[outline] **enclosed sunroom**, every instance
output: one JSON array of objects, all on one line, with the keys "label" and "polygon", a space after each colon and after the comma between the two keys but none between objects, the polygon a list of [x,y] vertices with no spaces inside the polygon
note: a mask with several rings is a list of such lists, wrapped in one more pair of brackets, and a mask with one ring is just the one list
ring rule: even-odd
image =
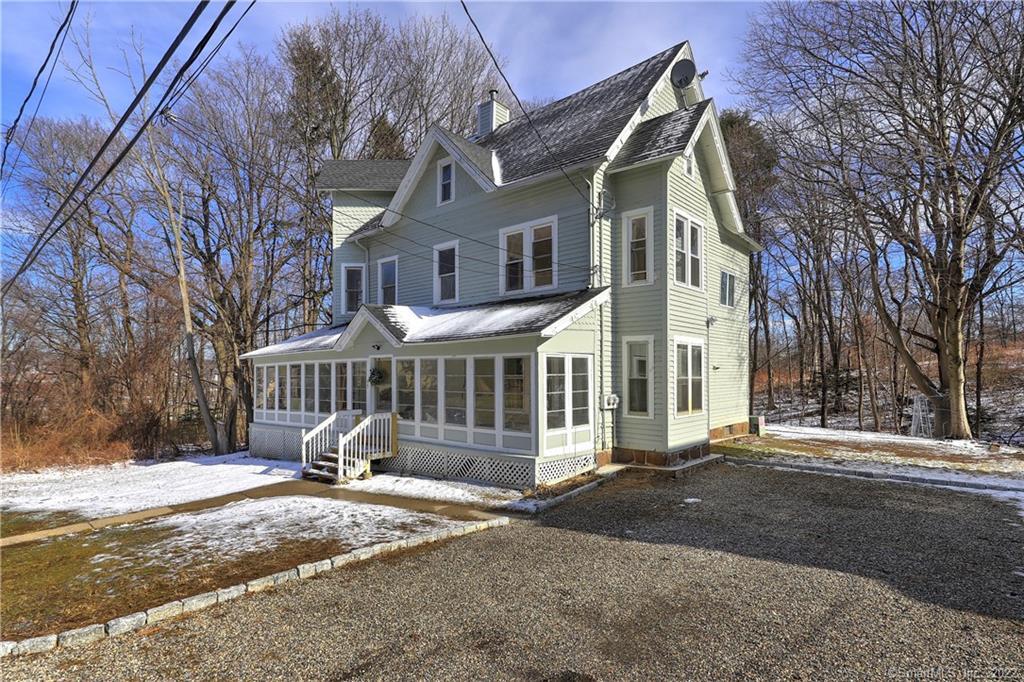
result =
[{"label": "enclosed sunroom", "polygon": [[520,488],[555,482],[594,469],[599,442],[596,370],[598,342],[594,320],[597,308],[608,301],[608,289],[589,289],[573,293],[464,307],[416,307],[392,305],[363,305],[348,324],[322,329],[246,354],[254,369],[254,420],[250,427],[250,450],[255,456],[297,459],[303,456],[303,441],[329,421],[340,425],[327,441],[332,443],[359,422],[374,416],[391,415],[396,443],[390,455],[373,461],[378,470],[482,481]]}]

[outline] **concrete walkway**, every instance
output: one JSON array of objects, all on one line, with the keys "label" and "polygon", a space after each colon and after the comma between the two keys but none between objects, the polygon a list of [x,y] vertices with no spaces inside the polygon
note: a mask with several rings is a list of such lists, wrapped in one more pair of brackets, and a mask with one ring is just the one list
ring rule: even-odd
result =
[{"label": "concrete walkway", "polygon": [[273,497],[294,496],[324,497],[351,502],[390,506],[417,512],[432,513],[463,520],[486,520],[497,516],[469,506],[435,501],[361,492],[307,480],[294,479],[266,485],[239,492],[177,504],[146,509],[130,513],[98,518],[66,525],[0,538],[0,548],[80,532],[86,532],[110,526],[138,522],[174,514],[200,511],[223,506],[235,502]]}]

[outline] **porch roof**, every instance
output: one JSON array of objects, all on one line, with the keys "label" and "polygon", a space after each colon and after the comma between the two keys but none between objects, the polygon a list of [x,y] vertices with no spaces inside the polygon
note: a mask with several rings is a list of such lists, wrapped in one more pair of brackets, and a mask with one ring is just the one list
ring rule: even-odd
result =
[{"label": "porch roof", "polygon": [[325,327],[311,332],[289,338],[283,341],[260,348],[241,355],[241,359],[247,359],[267,356],[328,350],[332,349],[347,327],[347,323],[336,326]]},{"label": "porch roof", "polygon": [[[491,302],[476,305],[443,307],[433,306],[364,305],[349,327],[353,336],[365,321],[369,321],[398,344],[417,344],[472,340],[514,335],[553,335],[608,299],[609,286],[566,293]],[[339,347],[344,345],[345,339],[339,339]]]}]

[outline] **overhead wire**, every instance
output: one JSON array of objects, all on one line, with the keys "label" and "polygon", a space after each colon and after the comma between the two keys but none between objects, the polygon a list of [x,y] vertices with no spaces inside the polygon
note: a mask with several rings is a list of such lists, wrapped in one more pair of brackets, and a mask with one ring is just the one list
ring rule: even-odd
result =
[{"label": "overhead wire", "polygon": [[[68,13],[58,30],[60,37],[60,42],[53,54],[53,44],[41,68],[45,67],[52,53],[53,59],[46,79],[24,133],[23,139],[28,139],[40,108],[42,102],[46,95],[47,91],[67,37],[70,31],[70,24],[77,9],[79,0],[72,0]],[[21,114],[20,110],[18,115],[7,131],[0,166],[0,177],[3,177],[3,171],[6,161],[8,148],[14,138]],[[0,198],[5,195],[23,152],[23,145],[19,144],[16,154],[0,191]],[[30,100],[35,86],[35,81],[33,85],[21,108]]]},{"label": "overhead wire", "polygon": [[[54,55],[59,39],[61,47],[63,46],[63,38],[66,34],[71,21],[77,7],[77,0],[72,0],[68,10],[62,22],[58,27],[51,42],[44,60],[37,71],[27,94],[21,104],[13,122],[5,133],[5,140],[2,153],[0,157],[0,175],[2,175],[6,162],[8,149],[14,137],[18,125],[26,107],[35,91],[41,76],[50,60]],[[54,65],[57,59],[54,58]],[[46,82],[49,83],[49,77]]]},{"label": "overhead wire", "polygon": [[3,284],[0,294],[6,295],[18,277],[28,269],[48,243],[67,225],[77,212],[125,158],[157,115],[192,63],[197,59],[236,0],[228,0],[205,34],[196,45],[186,61],[179,68],[160,100],[97,182],[91,187],[63,221],[47,235],[47,231],[55,223],[84,180],[120,131],[130,114],[136,107],[185,37],[208,4],[210,0],[201,0],[158,64],[145,83],[87,168],[39,236],[17,272]]}]

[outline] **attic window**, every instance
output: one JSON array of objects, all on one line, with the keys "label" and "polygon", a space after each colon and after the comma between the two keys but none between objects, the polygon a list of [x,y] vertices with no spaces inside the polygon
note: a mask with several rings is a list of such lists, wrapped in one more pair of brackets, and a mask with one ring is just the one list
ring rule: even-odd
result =
[{"label": "attic window", "polygon": [[694,172],[695,168],[694,157],[692,151],[683,155],[683,162],[684,172],[688,178],[694,178]]},{"label": "attic window", "polygon": [[453,200],[453,166],[450,159],[445,159],[438,162],[438,175],[437,204],[440,206]]}]

